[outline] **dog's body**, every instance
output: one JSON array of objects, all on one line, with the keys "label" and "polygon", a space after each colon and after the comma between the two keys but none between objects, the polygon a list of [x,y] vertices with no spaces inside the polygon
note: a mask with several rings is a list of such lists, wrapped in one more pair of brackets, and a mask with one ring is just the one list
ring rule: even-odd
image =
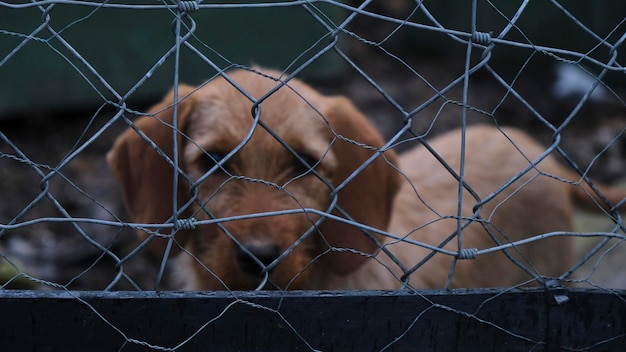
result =
[{"label": "dog's body", "polygon": [[[415,244],[389,239],[373,231],[367,237],[358,227],[338,219],[347,216],[354,222],[436,247],[457,230],[459,182],[422,146],[400,157],[398,172],[393,151],[377,152],[385,145],[381,136],[347,99],[322,96],[301,82],[293,79],[266,98],[262,98],[278,85],[276,72],[254,73],[240,70],[229,73],[229,78],[254,99],[261,99],[257,107],[221,76],[196,91],[186,86],[179,90],[176,143],[179,153],[174,153],[172,93],[135,124],[162,152],[157,152],[132,128],[119,137],[108,157],[113,170],[121,182],[127,207],[134,222],[157,224],[172,221],[174,189],[177,195],[177,219],[191,217],[208,222],[193,229],[176,228],[168,238],[176,240],[173,247],[185,249],[180,260],[188,273],[183,288],[204,290],[269,288],[292,289],[393,289],[401,286],[400,277],[432,252]],[[543,233],[572,230],[573,195],[585,194],[582,188],[541,175],[533,168],[480,209],[480,218],[502,244]],[[465,182],[481,199],[488,196],[525,168],[545,150],[524,134],[511,128],[503,130],[525,154],[525,158],[500,131],[485,126],[467,129]],[[450,287],[512,286],[534,277],[520,269],[500,252],[456,262]],[[515,248],[508,250],[532,274],[559,277],[571,264],[571,241],[564,237],[544,240],[519,247],[525,255],[520,256]],[[444,288],[459,242],[455,237],[444,247],[450,254],[436,254],[410,275],[409,285],[418,288]],[[457,130],[430,143],[454,171],[460,170],[461,135]],[[497,246],[477,221],[462,230],[460,247],[484,249]],[[572,175],[548,156],[536,169],[561,178]],[[468,191],[464,191],[461,217],[470,217],[477,202]],[[168,239],[152,238],[152,246],[161,254]],[[624,194],[605,188],[610,202],[619,201]],[[173,169],[176,158],[182,172],[175,181]],[[335,217],[320,222],[320,214],[330,210]],[[388,252],[381,251],[372,237],[383,243]],[[405,271],[392,258],[399,260]]]},{"label": "dog's body", "polygon": [[[551,237],[510,248],[507,253],[516,260],[517,264],[501,251],[479,256],[475,259],[458,259],[454,264],[454,276],[448,277],[454,259],[452,255],[437,253],[419,266],[421,261],[434,253],[432,249],[388,239],[385,244],[392,256],[382,252],[347,278],[338,278],[333,288],[378,289],[400,287],[403,270],[392,258],[398,260],[406,270],[417,269],[409,277],[409,286],[417,288],[470,287],[510,287],[524,283],[534,285],[541,283],[531,278],[560,277],[574,264],[573,237]],[[475,221],[462,230],[461,241],[455,236],[443,248],[451,252],[458,252],[458,248],[484,250],[503,244],[508,244],[541,234],[572,231],[575,205],[599,211],[603,203],[587,186],[570,184],[552,177],[563,178],[572,182],[580,181],[577,175],[558,164],[554,158],[547,157],[497,194],[480,208],[475,208],[479,201],[466,188],[462,193],[461,218],[468,219],[477,211],[483,222]],[[399,169],[406,175],[395,201],[388,231],[392,234],[436,247],[443,245],[443,241],[457,231],[459,212],[459,181],[424,147],[417,147],[400,156]],[[480,125],[467,128],[465,138],[465,162],[463,180],[480,199],[485,199],[527,168],[543,154],[546,150],[523,132],[512,128],[499,129]],[[461,159],[461,130],[454,130],[432,140],[429,145],[452,170],[459,174]],[[601,193],[612,202],[618,203],[626,194],[620,190],[598,186]],[[488,228],[494,238],[490,236],[484,227]]]}]

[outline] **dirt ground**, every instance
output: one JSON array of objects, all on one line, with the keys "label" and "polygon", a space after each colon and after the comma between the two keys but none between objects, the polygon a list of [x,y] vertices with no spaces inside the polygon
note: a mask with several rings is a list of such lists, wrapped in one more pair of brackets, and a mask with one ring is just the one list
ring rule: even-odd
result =
[{"label": "dirt ground", "polygon": [[[32,225],[6,231],[0,238],[0,253],[21,272],[40,280],[36,287],[49,289],[57,287],[76,289],[152,289],[159,259],[142,252],[121,265],[115,265],[136,245],[133,234],[124,228],[109,224],[36,221],[48,217],[58,217],[65,211],[75,218],[90,218],[106,220],[127,219],[121,201],[121,196],[104,158],[114,139],[125,126],[116,122],[65,165],[65,157],[74,151],[74,146],[92,137],[114,115],[112,110],[94,115],[95,108],[78,111],[69,108],[61,112],[32,112],[0,119],[0,131],[5,139],[0,144],[0,223],[7,224],[18,215],[22,221],[34,220]],[[419,107],[463,72],[463,58],[412,53],[405,39],[387,43],[401,60],[373,46],[357,44],[350,48],[350,56],[378,87],[374,87],[347,64],[344,75],[330,79],[309,81],[325,93],[347,95],[377,125],[387,138],[393,138],[404,122],[398,106],[408,113]],[[563,132],[562,148],[583,168],[589,167],[589,176],[603,182],[619,185],[626,181],[626,146],[624,138],[616,138],[626,126],[626,107],[620,101],[588,102]],[[545,144],[551,141],[552,133],[527,107],[506,95],[506,90],[485,72],[479,72],[471,78],[468,101],[475,111],[470,111],[468,118],[470,123],[490,121],[523,128]],[[515,86],[534,109],[554,122],[562,121],[578,102],[577,98],[558,99],[549,97],[548,88],[554,78],[543,71],[527,70]],[[463,101],[461,84],[419,111],[411,122],[415,133],[430,138],[461,124],[462,109],[455,102]],[[584,272],[594,273],[585,283],[596,287],[626,289],[626,244],[613,241],[584,265]],[[608,216],[581,213],[577,220],[580,231],[607,231],[613,226]],[[599,241],[581,238],[577,243],[580,253],[586,253]],[[36,169],[47,175],[54,169],[60,170],[48,180],[37,174]],[[150,102],[139,102],[135,108],[144,109]],[[115,285],[108,286],[117,275],[122,277]],[[384,91],[393,102],[383,96],[377,89]],[[31,280],[20,285],[32,285]],[[101,247],[109,249],[105,255]]]}]

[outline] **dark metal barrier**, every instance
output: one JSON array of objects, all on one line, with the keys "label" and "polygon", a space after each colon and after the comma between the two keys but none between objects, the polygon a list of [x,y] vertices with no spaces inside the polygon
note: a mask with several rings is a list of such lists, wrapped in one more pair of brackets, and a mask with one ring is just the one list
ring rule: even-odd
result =
[{"label": "dark metal barrier", "polygon": [[426,291],[415,293],[375,291],[333,292],[204,292],[198,293],[156,292],[78,292],[0,291],[0,308],[3,313],[2,351],[141,351],[158,350],[194,351],[464,351],[622,351],[626,345],[626,293],[584,289],[554,290],[534,289],[501,291],[501,290]]}]

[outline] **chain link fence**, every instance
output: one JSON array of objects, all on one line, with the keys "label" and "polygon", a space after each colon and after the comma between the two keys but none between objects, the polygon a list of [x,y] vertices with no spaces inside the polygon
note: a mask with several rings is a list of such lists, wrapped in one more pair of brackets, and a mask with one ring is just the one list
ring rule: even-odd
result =
[{"label": "chain link fence", "polygon": [[46,0],[0,2],[0,304],[11,318],[6,345],[17,350],[62,346],[69,350],[96,343],[104,350],[203,350],[208,349],[269,350],[449,350],[590,351],[617,350],[626,343],[626,248],[621,215],[626,192],[624,55],[621,51],[626,35],[626,5],[606,1],[570,4],[553,1],[434,1],[108,2]]}]

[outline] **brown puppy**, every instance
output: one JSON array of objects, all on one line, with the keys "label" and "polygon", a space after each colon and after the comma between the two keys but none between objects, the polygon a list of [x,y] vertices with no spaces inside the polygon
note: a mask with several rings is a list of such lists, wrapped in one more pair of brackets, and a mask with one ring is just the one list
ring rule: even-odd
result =
[{"label": "brown puppy", "polygon": [[[173,231],[164,227],[160,232],[177,240],[174,249],[184,247],[183,266],[192,269],[183,280],[187,289],[253,289],[257,287],[291,289],[311,289],[323,287],[328,274],[344,276],[358,268],[367,257],[347,251],[330,251],[334,247],[372,254],[377,248],[376,242],[354,226],[328,218],[319,225],[320,213],[327,211],[342,217],[339,208],[356,222],[380,229],[387,228],[393,198],[398,186],[398,173],[387,164],[396,162],[392,151],[382,154],[376,151],[383,146],[383,139],[347,99],[336,97],[325,97],[299,81],[293,80],[284,85],[270,77],[280,77],[279,72],[265,71],[261,74],[240,70],[227,74],[250,98],[220,76],[194,92],[189,86],[180,88],[177,115],[177,156],[173,151],[173,94],[169,95],[134,124],[147,138],[140,136],[132,127],[120,136],[108,156],[108,160],[123,189],[125,202],[133,222],[157,224],[170,221],[173,214],[174,156],[178,157],[181,172],[176,183],[178,218],[193,217],[198,220],[221,219],[260,213],[292,211],[288,214],[255,217],[200,225],[193,229]],[[153,238],[152,248],[162,254],[168,239]],[[351,177],[370,157],[369,165]],[[253,100],[263,99],[253,110]],[[158,153],[145,139],[159,147]],[[265,99],[265,95],[275,88],[279,88]],[[263,280],[265,272],[269,274],[266,285]],[[148,236],[146,232],[138,231],[142,237]]]},{"label": "brown puppy", "polygon": [[[154,233],[139,231],[140,236],[150,239],[152,248],[162,254],[168,240],[174,240],[173,250],[184,249],[179,258],[185,271],[184,288],[205,290],[270,288],[291,289],[391,289],[401,287],[400,277],[409,272],[410,285],[417,288],[444,288],[452,263],[456,263],[449,287],[511,286],[528,280],[535,275],[560,276],[571,264],[571,239],[566,237],[544,240],[507,250],[519,265],[500,252],[456,262],[459,242],[455,236],[444,248],[449,252],[436,254],[423,265],[412,269],[432,252],[418,243],[438,246],[458,229],[458,181],[424,148],[416,148],[400,158],[400,173],[394,165],[396,157],[392,151],[378,152],[384,144],[380,135],[347,99],[322,96],[300,81],[292,80],[283,86],[275,79],[280,73],[269,71],[258,73],[239,70],[227,74],[246,95],[221,76],[197,90],[185,86],[178,91],[176,144],[178,153],[174,155],[173,108],[175,104],[172,93],[135,123],[137,129],[129,128],[116,142],[107,159],[122,186],[125,202],[134,223],[167,224]],[[461,231],[461,248],[485,249],[547,232],[572,230],[573,195],[593,203],[581,187],[561,182],[537,172],[568,178],[572,175],[548,157],[478,210],[479,218]],[[530,164],[545,150],[520,131],[509,129],[504,130],[525,156],[498,130],[486,126],[467,129],[465,182],[480,199],[488,196]],[[453,170],[459,171],[460,131],[454,131],[430,143]],[[359,228],[337,218],[320,219],[320,214],[332,211],[333,215],[382,230],[410,241],[384,237],[372,231],[365,235]],[[469,219],[477,202],[467,190],[463,194],[461,217]],[[172,226],[175,208],[179,219],[193,218],[204,221],[192,228]],[[603,189],[611,202],[619,201],[624,194]],[[175,158],[181,173],[174,179]],[[483,228],[492,232],[493,240]],[[253,99],[260,104],[253,108]]]},{"label": "brown puppy", "polygon": [[[418,147],[400,156],[399,166],[404,175],[400,191],[395,200],[389,230],[393,235],[447,250],[449,254],[401,241],[387,240],[385,244],[388,253],[382,252],[347,278],[339,278],[329,286],[337,288],[380,289],[400,286],[402,277],[408,273],[408,285],[415,288],[470,287],[510,287],[521,284],[538,285],[547,277],[560,277],[574,264],[573,237],[551,237],[509,248],[506,253],[499,251],[479,255],[474,259],[458,259],[459,248],[484,250],[526,239],[534,235],[572,231],[575,205],[597,211],[609,208],[581,179],[578,175],[560,165],[553,157],[547,157],[530,169],[531,161],[539,161],[546,148],[539,145],[524,132],[511,128],[498,129],[479,125],[466,129],[464,182],[474,193],[465,188],[462,193],[461,222],[457,222],[459,211],[459,181],[425,147]],[[458,176],[461,160],[461,130],[454,130],[432,140],[429,145]],[[600,192],[613,205],[626,198],[626,191],[596,185]],[[466,226],[465,220],[474,218],[461,232],[460,240],[455,234],[459,225]],[[479,208],[480,200],[490,198]],[[528,168],[517,180],[512,179]],[[508,181],[515,181],[500,190]],[[443,242],[451,235],[449,243]]]}]

